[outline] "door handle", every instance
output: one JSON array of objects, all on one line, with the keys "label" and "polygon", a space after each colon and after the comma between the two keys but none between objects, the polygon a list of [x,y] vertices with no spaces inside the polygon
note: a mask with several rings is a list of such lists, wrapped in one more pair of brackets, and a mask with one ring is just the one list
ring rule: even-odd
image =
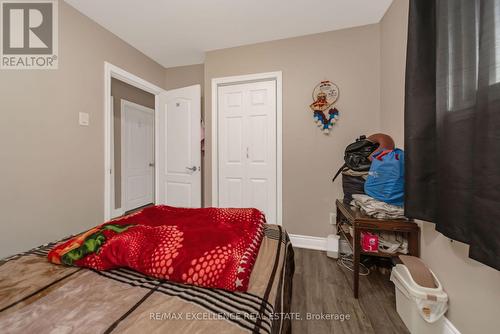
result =
[{"label": "door handle", "polygon": [[196,172],[197,168],[198,167],[194,166],[192,167],[186,167],[186,169],[192,172]]},{"label": "door handle", "polygon": [[149,167],[154,167],[155,165],[152,161],[150,164],[149,162]]}]

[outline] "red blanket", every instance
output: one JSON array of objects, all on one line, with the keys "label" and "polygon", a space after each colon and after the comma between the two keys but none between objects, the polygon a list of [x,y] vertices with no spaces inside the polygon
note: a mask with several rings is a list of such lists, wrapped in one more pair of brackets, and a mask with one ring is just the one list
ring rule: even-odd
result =
[{"label": "red blanket", "polygon": [[92,268],[98,270],[105,270],[120,267],[128,267],[152,277],[201,286],[236,291],[247,291],[250,275],[262,240],[265,220],[263,213],[256,209],[222,209],[216,208],[194,209],[177,208],[166,206],[155,206],[98,226],[53,248],[48,255],[49,262]]}]

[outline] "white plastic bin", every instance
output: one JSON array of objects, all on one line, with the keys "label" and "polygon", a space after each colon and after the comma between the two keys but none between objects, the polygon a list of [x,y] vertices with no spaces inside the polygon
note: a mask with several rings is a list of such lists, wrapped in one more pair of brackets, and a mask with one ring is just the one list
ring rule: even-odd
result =
[{"label": "white plastic bin", "polygon": [[397,264],[392,270],[390,279],[395,284],[396,290],[396,305],[397,311],[408,329],[413,334],[429,334],[442,332],[444,318],[443,316],[447,309],[448,296],[443,290],[442,286],[432,271],[431,272],[437,288],[428,288],[418,285],[413,279],[407,267],[402,264]]}]

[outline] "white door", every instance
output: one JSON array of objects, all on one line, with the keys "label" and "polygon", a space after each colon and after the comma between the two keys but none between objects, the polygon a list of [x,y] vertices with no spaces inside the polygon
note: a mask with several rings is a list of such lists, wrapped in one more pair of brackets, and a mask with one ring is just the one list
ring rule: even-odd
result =
[{"label": "white door", "polygon": [[263,211],[266,215],[267,223],[277,224],[277,143],[276,80],[264,81],[218,87],[218,174],[218,203],[220,207],[254,207]]},{"label": "white door", "polygon": [[122,174],[121,178],[122,190],[122,207],[125,212],[148,204],[154,203],[154,110],[146,107],[122,100],[121,117],[121,148]]},{"label": "white door", "polygon": [[168,91],[160,94],[159,161],[158,171],[160,184],[159,199],[160,203],[180,207],[201,207],[201,144],[200,140],[201,134],[200,128],[201,118],[201,93],[200,84]]}]

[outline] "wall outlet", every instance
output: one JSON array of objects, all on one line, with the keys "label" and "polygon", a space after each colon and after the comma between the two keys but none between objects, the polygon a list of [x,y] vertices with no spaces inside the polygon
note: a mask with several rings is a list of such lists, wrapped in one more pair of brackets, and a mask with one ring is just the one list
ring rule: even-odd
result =
[{"label": "wall outlet", "polygon": [[329,217],[331,226],[332,225],[336,225],[336,213],[330,212]]}]

